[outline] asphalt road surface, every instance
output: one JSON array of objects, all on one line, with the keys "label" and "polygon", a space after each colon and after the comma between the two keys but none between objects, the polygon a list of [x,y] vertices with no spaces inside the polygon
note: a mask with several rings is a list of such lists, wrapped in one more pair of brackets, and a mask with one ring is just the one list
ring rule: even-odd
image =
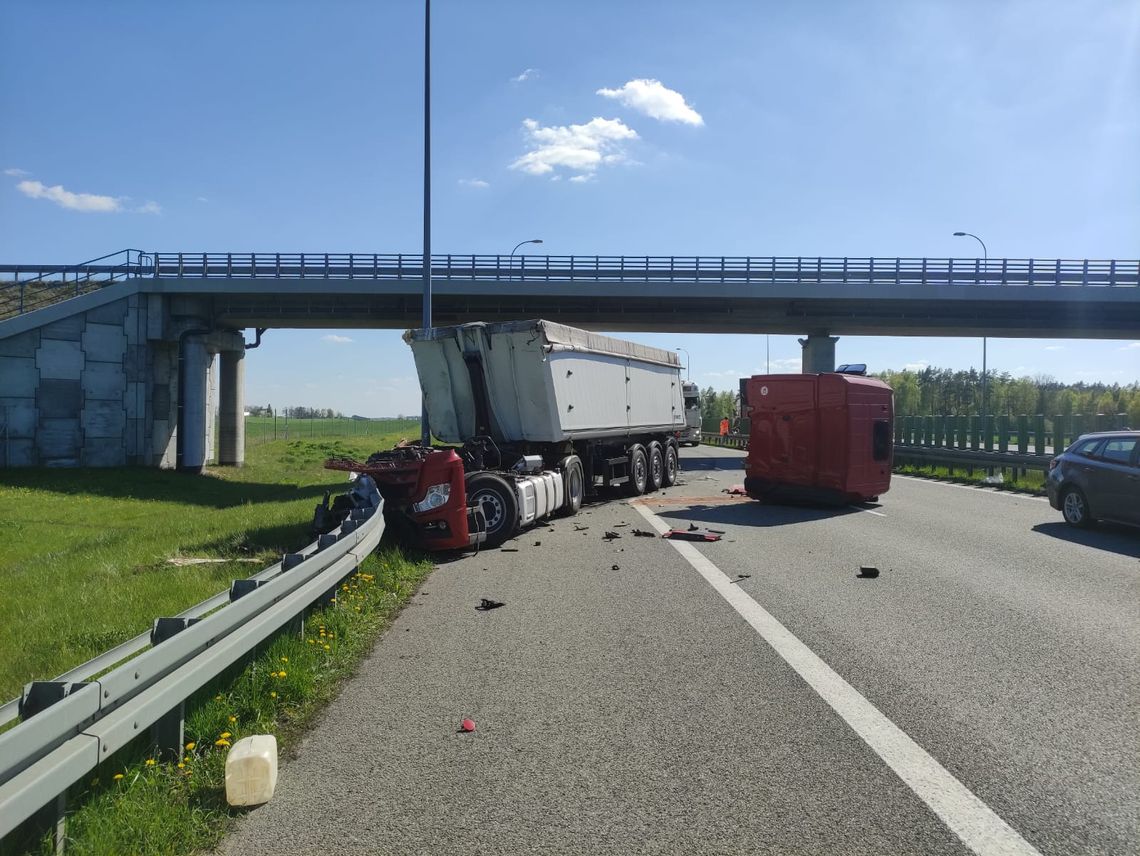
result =
[{"label": "asphalt road surface", "polygon": [[[223,853],[572,853],[1065,854],[1140,853],[1140,532],[1108,527],[1084,534],[1069,530],[1044,500],[899,477],[878,504],[835,510],[766,506],[721,492],[743,478],[740,452],[704,447],[683,452],[684,483],[662,495],[601,503],[523,534],[509,547],[449,561],[436,570],[282,772],[274,800],[242,819]],[[700,544],[634,536],[633,531],[693,526],[724,530],[721,542]],[[860,564],[881,569],[877,579],[856,578]],[[482,597],[506,603],[494,611],[476,611]],[[475,733],[457,732],[465,716],[476,721]]]}]

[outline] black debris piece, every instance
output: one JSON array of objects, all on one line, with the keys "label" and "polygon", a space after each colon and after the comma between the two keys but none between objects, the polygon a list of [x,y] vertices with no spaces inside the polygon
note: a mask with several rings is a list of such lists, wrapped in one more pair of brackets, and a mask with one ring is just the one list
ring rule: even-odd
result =
[{"label": "black debris piece", "polygon": [[587,526],[575,524],[574,527],[575,531],[584,531],[590,528]]},{"label": "black debris piece", "polygon": [[632,533],[637,537],[648,537],[652,538],[656,537],[656,533],[635,528]]},{"label": "black debris piece", "polygon": [[479,605],[475,610],[482,611],[489,611],[504,606],[505,603],[486,598],[482,598]]},{"label": "black debris piece", "polygon": [[542,541],[538,540],[534,542],[534,546],[541,546]]},{"label": "black debris piece", "polygon": [[740,583],[742,580],[750,578],[752,576],[749,574],[738,574],[736,579],[730,581],[730,584]]},{"label": "black debris piece", "polygon": [[499,549],[502,552],[519,552],[518,548],[514,547],[503,547]]},{"label": "black debris piece", "polygon": [[612,570],[620,570],[619,565],[615,564],[612,565]]},{"label": "black debris piece", "polygon": [[704,533],[696,533],[689,531],[672,529],[660,536],[665,539],[710,542],[715,542],[721,540],[720,535]]},{"label": "black debris piece", "polygon": [[621,522],[616,524],[615,523],[615,528],[626,527],[628,527],[630,524],[626,522]]},{"label": "black debris piece", "polygon": [[688,526],[688,531],[697,531],[699,527],[695,524],[690,524],[689,528]]},{"label": "black debris piece", "polygon": [[708,527],[707,531],[712,533],[724,535],[725,534],[725,530],[720,530],[709,528]]},{"label": "black debris piece", "polygon": [[607,530],[603,536],[603,540],[610,541],[621,538],[621,534],[611,531]]},{"label": "black debris piece", "polygon": [[877,578],[880,572],[878,568],[873,566],[860,566],[859,573],[856,575],[861,578],[872,579]]}]

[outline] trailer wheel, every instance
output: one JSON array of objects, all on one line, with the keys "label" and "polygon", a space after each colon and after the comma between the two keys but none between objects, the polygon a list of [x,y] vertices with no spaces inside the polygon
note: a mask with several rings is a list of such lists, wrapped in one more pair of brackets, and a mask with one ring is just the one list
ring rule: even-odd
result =
[{"label": "trailer wheel", "polygon": [[644,494],[648,483],[648,462],[645,448],[640,445],[633,445],[629,453],[629,480],[625,485],[627,493],[632,496]]},{"label": "trailer wheel", "polygon": [[584,469],[580,458],[574,454],[563,459],[560,466],[562,471],[566,502],[562,509],[562,513],[567,516],[574,516],[580,509],[583,501],[585,489]]},{"label": "trailer wheel", "polygon": [[485,522],[486,532],[485,545],[490,546],[497,546],[515,534],[518,521],[518,504],[515,492],[507,481],[494,473],[486,472],[477,472],[466,477],[467,504],[479,510]]},{"label": "trailer wheel", "polygon": [[668,443],[665,449],[663,472],[663,487],[671,487],[676,483],[678,475],[679,464],[677,448],[673,443]]},{"label": "trailer wheel", "polygon": [[648,489],[655,491],[660,490],[664,485],[664,463],[661,445],[658,441],[652,441],[648,446],[647,452],[648,456]]}]

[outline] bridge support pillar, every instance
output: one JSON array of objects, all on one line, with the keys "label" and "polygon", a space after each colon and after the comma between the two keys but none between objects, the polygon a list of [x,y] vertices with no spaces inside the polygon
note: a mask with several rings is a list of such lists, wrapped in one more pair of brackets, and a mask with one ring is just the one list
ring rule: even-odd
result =
[{"label": "bridge support pillar", "polygon": [[219,427],[218,462],[221,466],[242,466],[244,462],[244,358],[245,354],[244,343],[240,335],[235,337],[236,341],[234,349],[224,349],[220,351]]},{"label": "bridge support pillar", "polygon": [[825,334],[810,334],[807,338],[798,340],[802,347],[802,373],[809,373],[832,372],[835,368],[835,346],[839,338]]},{"label": "bridge support pillar", "polygon": [[206,461],[207,425],[208,370],[212,361],[204,338],[200,335],[183,335],[180,345],[177,422],[177,470],[185,472],[200,473]]}]

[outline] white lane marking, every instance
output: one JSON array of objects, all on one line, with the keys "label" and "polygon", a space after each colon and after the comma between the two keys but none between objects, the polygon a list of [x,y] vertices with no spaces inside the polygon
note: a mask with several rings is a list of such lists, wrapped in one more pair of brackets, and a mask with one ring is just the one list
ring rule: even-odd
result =
[{"label": "white lane marking", "polygon": [[895,474],[891,477],[943,487],[947,487],[973,491],[1006,498],[1031,500],[1035,501],[1048,502],[1046,497],[1035,496],[979,487],[951,483],[930,479],[899,474]]},{"label": "white lane marking", "polygon": [[[934,758],[882,713],[690,543],[670,540],[671,544],[689,563],[867,744],[967,847],[980,856],[1040,856],[1039,852]],[[636,504],[636,508],[659,533],[667,532],[671,527],[644,505]]]},{"label": "white lane marking", "polygon": [[855,510],[863,512],[882,517],[887,517],[884,513],[874,510],[865,508],[855,505],[850,505],[849,507]]}]

